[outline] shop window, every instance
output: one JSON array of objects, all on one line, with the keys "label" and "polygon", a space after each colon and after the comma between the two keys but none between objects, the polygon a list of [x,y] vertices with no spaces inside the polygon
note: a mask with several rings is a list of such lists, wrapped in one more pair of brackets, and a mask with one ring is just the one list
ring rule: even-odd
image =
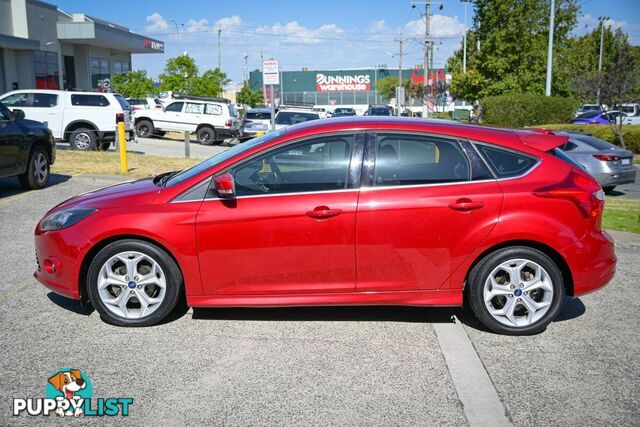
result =
[{"label": "shop window", "polygon": [[125,73],[130,71],[130,66],[129,62],[123,61],[114,60],[113,63],[113,70],[114,74],[118,74]]},{"label": "shop window", "polygon": [[97,90],[103,92],[111,92],[110,81],[109,60],[104,58],[91,57],[91,73],[92,87]]},{"label": "shop window", "polygon": [[59,89],[58,56],[56,52],[34,51],[33,54],[36,83],[36,89]]}]

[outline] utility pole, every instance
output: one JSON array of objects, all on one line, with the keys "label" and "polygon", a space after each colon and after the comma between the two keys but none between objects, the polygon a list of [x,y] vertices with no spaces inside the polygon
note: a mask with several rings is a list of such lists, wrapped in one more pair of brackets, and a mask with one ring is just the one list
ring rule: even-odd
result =
[{"label": "utility pole", "polygon": [[217,31],[217,52],[218,56],[217,60],[218,64],[218,68],[221,72],[222,71],[221,66],[221,29],[219,26],[219,28]]},{"label": "utility pole", "polygon": [[607,21],[611,18],[607,17],[598,17],[598,22],[599,20],[601,28],[600,46],[599,53],[598,72],[598,76],[597,99],[597,104],[600,105],[601,97],[601,92],[602,70],[602,56],[603,52],[604,32],[604,27],[605,21]]},{"label": "utility pole", "polygon": [[431,41],[430,38],[430,24],[431,4],[431,0],[426,0],[425,11],[425,34],[424,57],[424,61],[423,66],[424,70],[423,91],[423,97],[422,118],[428,118],[429,114],[428,109],[429,92],[428,91],[429,62],[429,54]]},{"label": "utility pole", "polygon": [[463,48],[463,73],[466,74],[467,54],[467,31],[468,33],[467,26],[467,4],[471,1],[469,0],[461,0],[464,4],[464,25]]},{"label": "utility pole", "polygon": [[248,54],[245,53],[243,57],[244,59],[244,67],[243,71],[244,85],[248,85]]},{"label": "utility pole", "polygon": [[555,0],[551,0],[550,20],[549,27],[548,51],[547,64],[546,83],[546,87],[545,96],[551,96],[552,70],[553,48],[554,29],[555,13]]},{"label": "utility pole", "polygon": [[404,95],[403,88],[402,80],[403,64],[403,39],[401,33],[399,41],[399,59],[398,82],[398,87],[396,95],[397,111],[397,116],[401,116],[401,98],[401,94]]},{"label": "utility pole", "polygon": [[[263,98],[263,102],[266,106],[266,102],[265,102],[267,97],[265,83],[264,84],[264,79],[263,77],[262,92]],[[261,49],[260,54],[260,67],[263,68],[264,59],[263,58],[263,52]]]}]

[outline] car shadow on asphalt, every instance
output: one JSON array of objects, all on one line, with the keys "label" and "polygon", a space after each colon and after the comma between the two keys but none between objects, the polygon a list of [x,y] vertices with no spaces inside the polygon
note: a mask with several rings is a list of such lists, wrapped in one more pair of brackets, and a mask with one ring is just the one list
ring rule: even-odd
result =
[{"label": "car shadow on asphalt", "polygon": [[89,316],[95,311],[93,307],[90,303],[71,299],[60,295],[53,292],[49,292],[46,297],[57,306],[73,313],[85,316]]},{"label": "car shadow on asphalt", "polygon": [[[0,179],[0,200],[4,198],[31,191],[38,191],[36,190],[27,190],[22,187],[17,177],[8,178]],[[71,179],[71,175],[65,175],[52,173],[50,176],[49,181],[46,188],[61,184]]]}]

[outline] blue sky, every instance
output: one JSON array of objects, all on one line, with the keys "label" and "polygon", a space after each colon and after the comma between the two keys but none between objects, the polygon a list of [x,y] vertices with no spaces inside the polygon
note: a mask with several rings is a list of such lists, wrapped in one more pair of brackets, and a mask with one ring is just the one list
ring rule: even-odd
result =
[{"label": "blue sky", "polygon": [[[389,55],[398,51],[397,39],[401,32],[406,36],[404,66],[409,67],[422,61],[421,46],[418,42],[425,29],[419,14],[424,5],[412,10],[410,0],[324,1],[313,2],[306,0],[286,1],[185,1],[145,0],[131,1],[111,0],[106,7],[105,2],[76,0],[50,0],[61,9],[70,13],[84,13],[128,27],[136,32],[154,37],[165,42],[165,55],[133,55],[133,69],[146,69],[153,78],[162,71],[166,59],[187,52],[195,58],[201,69],[214,68],[217,64],[217,28],[222,28],[222,69],[234,80],[243,81],[243,55],[248,55],[249,70],[259,68],[261,50],[265,56],[279,59],[283,70],[298,70],[306,66],[312,69],[361,68],[384,64],[397,68],[397,58]],[[587,31],[597,26],[597,17],[606,15],[612,18],[612,25],[621,27],[629,33],[632,43],[640,45],[640,0],[577,0],[583,6],[577,31]],[[437,46],[434,65],[442,66],[455,48],[459,46],[464,27],[464,4],[457,0],[444,0],[444,9],[433,8],[432,33],[442,42]],[[468,6],[468,23],[471,23],[473,7]]]}]

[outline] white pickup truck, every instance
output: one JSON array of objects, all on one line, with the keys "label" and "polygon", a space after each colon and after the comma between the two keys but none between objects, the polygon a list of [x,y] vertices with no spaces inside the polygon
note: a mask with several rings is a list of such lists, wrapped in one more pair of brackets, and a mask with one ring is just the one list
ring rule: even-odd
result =
[{"label": "white pickup truck", "polygon": [[116,131],[116,119],[124,118],[127,139],[132,139],[134,135],[134,129],[130,106],[121,95],[109,93],[30,89],[11,91],[1,96],[0,101],[11,110],[19,109],[25,112],[25,118],[45,123],[52,132],[55,139],[59,141],[69,142],[73,149],[82,150],[108,149],[111,144],[115,139]]}]

